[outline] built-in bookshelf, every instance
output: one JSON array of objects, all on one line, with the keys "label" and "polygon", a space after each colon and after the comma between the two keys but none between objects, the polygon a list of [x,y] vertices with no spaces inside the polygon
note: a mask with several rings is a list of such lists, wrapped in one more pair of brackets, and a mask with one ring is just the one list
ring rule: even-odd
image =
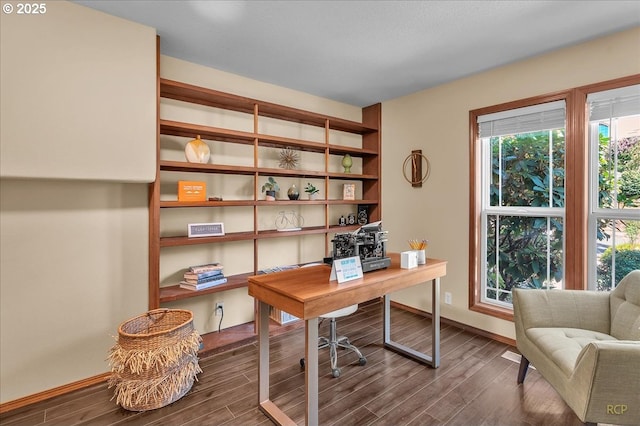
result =
[{"label": "built-in bookshelf", "polygon": [[[324,235],[325,257],[330,252],[332,234],[358,229],[358,224],[341,226],[331,217],[331,208],[349,206],[355,214],[359,205],[366,205],[369,222],[381,220],[380,144],[381,104],[362,108],[362,123],[236,95],[159,77],[157,160],[157,178],[150,186],[149,209],[150,242],[149,247],[149,308],[154,309],[171,302],[246,287],[248,277],[257,273],[260,268],[259,245],[265,240],[275,238],[299,238],[306,235]],[[252,263],[246,270],[226,276],[228,281],[221,285],[197,291],[180,288],[180,284],[161,284],[160,274],[163,249],[228,244],[240,241],[248,242],[252,250],[245,255]],[[253,223],[247,230],[227,232],[223,236],[189,238],[186,231],[181,235],[164,235],[163,230],[163,214],[173,209],[188,209],[192,211],[214,208],[244,208]],[[217,201],[196,201],[182,202],[166,198],[166,174],[175,173],[194,175],[193,181],[205,176],[215,181],[225,176],[243,176],[252,188],[252,195],[240,199],[225,199]],[[177,158],[164,158],[162,140],[165,135],[194,140],[198,134],[205,143],[245,145],[249,165],[224,164],[214,157],[206,164],[191,163]],[[163,119],[161,112],[162,102],[180,102],[182,108],[191,106],[197,111],[203,107],[225,112],[240,113],[253,122],[252,131],[208,125],[193,122]],[[322,212],[324,223],[314,223],[295,231],[283,232],[259,227],[261,208],[275,206],[284,207],[312,206]],[[319,199],[304,199],[303,188],[299,188],[301,195],[299,200],[280,199],[276,201],[265,201],[260,188],[268,176],[305,181],[310,179],[322,185],[324,191]],[[286,149],[315,153],[316,159],[313,169],[305,170],[303,163],[300,168],[288,169],[261,165],[261,157],[266,149]],[[260,132],[261,120],[266,120],[316,128],[324,134],[323,141],[301,139]],[[328,166],[346,154],[360,161],[358,173],[345,173]],[[341,191],[330,189],[339,187],[341,182],[356,182],[358,187],[356,200],[343,200]],[[344,145],[334,141],[333,132],[359,138],[358,146]]]}]

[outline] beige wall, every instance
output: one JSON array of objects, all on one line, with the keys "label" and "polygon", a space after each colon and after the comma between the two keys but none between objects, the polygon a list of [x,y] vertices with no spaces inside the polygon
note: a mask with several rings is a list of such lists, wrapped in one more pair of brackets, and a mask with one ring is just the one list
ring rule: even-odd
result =
[{"label": "beige wall", "polygon": [[40,15],[1,14],[1,117],[0,176],[18,178],[41,178],[84,179],[127,182],[151,182],[155,177],[155,125],[156,105],[152,96],[156,89],[153,77],[156,71],[156,37],[154,29],[71,3],[58,1],[46,3],[47,11]]},{"label": "beige wall", "polygon": [[[390,247],[394,250],[407,250],[406,240],[410,238],[427,238],[429,242],[428,256],[448,260],[448,274],[442,281],[441,303],[442,316],[507,337],[515,338],[513,323],[468,311],[468,257],[469,237],[468,222],[469,172],[469,110],[629,75],[640,73],[640,28],[631,30],[492,70],[437,87],[383,103],[383,203],[385,228],[389,231]],[[421,149],[431,162],[431,176],[421,189],[412,188],[402,177],[401,168],[404,159],[414,149]],[[394,300],[428,311],[431,304],[426,285],[397,295]],[[444,305],[444,291],[452,293],[453,305]]]},{"label": "beige wall", "polygon": [[108,372],[105,360],[120,321],[147,309],[148,208],[147,184],[123,182],[149,182],[155,178],[155,30],[67,2],[47,2],[47,13],[40,16],[1,15],[1,82],[0,277],[0,400],[4,402]]}]

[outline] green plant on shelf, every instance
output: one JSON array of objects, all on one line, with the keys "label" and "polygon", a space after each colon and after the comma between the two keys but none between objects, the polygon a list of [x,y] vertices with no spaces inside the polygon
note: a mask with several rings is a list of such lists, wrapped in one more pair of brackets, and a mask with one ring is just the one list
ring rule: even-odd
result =
[{"label": "green plant on shelf", "polygon": [[280,189],[278,184],[274,178],[273,177],[269,177],[262,187],[262,192],[264,193],[269,191],[273,191],[276,192]]},{"label": "green plant on shelf", "polygon": [[320,190],[313,185],[314,184],[308,183],[307,184],[304,190],[310,195],[317,194],[319,191]]},{"label": "green plant on shelf", "polygon": [[267,194],[266,195],[266,200],[270,201],[274,201],[275,200],[276,192],[280,189],[278,184],[274,178],[272,177],[268,177],[267,182],[266,181],[262,187],[262,192]]}]

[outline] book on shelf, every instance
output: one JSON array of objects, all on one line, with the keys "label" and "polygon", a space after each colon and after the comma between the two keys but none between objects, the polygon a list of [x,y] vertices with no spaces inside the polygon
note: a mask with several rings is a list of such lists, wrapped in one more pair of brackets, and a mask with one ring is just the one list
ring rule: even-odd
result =
[{"label": "book on shelf", "polygon": [[207,197],[206,188],[206,182],[202,181],[178,181],[178,202],[199,201],[205,201]]},{"label": "book on shelf", "polygon": [[184,279],[188,281],[203,281],[211,278],[222,277],[223,273],[222,269],[218,269],[214,270],[197,273],[188,271],[184,273]]},{"label": "book on shelf", "polygon": [[222,270],[223,266],[219,263],[208,263],[210,264],[197,265],[189,267],[188,272],[195,273],[200,273],[217,270]]},{"label": "book on shelf", "polygon": [[205,289],[226,283],[228,278],[223,277],[218,279],[208,281],[201,283],[189,283],[185,281],[180,281],[180,287],[185,289],[192,290],[196,291]]}]

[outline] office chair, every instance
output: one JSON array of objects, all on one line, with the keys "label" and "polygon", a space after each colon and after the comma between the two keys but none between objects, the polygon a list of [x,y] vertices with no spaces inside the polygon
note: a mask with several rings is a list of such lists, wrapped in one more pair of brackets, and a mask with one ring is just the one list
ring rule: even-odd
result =
[{"label": "office chair", "polygon": [[[330,320],[328,337],[321,336],[318,338],[319,342],[318,349],[329,347],[332,374],[334,378],[339,377],[341,372],[337,365],[337,348],[349,349],[357,354],[359,358],[359,365],[366,365],[366,359],[357,347],[351,344],[349,340],[346,336],[337,336],[337,329],[336,318],[347,316],[357,311],[359,304],[354,304],[319,316],[320,320],[328,319]],[[305,368],[305,360],[301,357],[300,362],[301,367]],[[312,263],[301,266],[304,267],[318,265],[322,263]]]}]

